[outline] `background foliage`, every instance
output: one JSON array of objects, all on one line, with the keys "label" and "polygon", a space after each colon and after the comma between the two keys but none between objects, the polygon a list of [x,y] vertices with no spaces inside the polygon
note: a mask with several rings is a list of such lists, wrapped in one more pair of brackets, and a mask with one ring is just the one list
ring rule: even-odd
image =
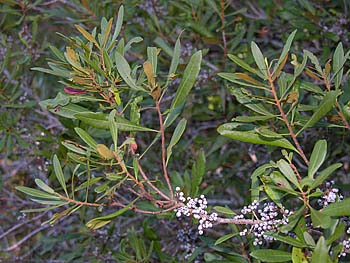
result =
[{"label": "background foliage", "polygon": [[[29,69],[36,67],[46,68],[47,63],[55,59],[55,47],[62,52],[67,44],[66,40],[56,32],[69,36],[80,34],[73,25],[78,24],[89,30],[99,25],[102,17],[116,19],[120,4],[125,5],[124,23],[121,33],[126,42],[139,35],[144,40],[134,39],[132,52],[128,54],[128,62],[136,64],[145,60],[148,45],[162,48],[159,58],[159,68],[165,73],[170,65],[172,50],[180,33],[182,46],[179,69],[183,71],[190,56],[200,49],[203,53],[202,67],[193,90],[188,99],[181,116],[187,119],[187,128],[182,138],[172,151],[172,160],[168,163],[171,178],[190,178],[194,161],[204,152],[206,161],[206,173],[197,191],[207,196],[211,206],[226,206],[236,211],[250,202],[251,175],[256,168],[280,157],[280,153],[272,148],[257,144],[248,144],[218,136],[216,129],[220,124],[230,122],[232,118],[248,115],[249,110],[240,104],[225,86],[232,86],[216,74],[220,72],[241,72],[241,68],[231,61],[227,55],[232,54],[252,65],[254,61],[250,45],[253,40],[268,58],[278,58],[290,33],[297,29],[292,46],[293,53],[301,58],[303,49],[307,49],[318,57],[323,68],[332,55],[340,40],[345,51],[349,50],[348,13],[350,6],[347,1],[215,1],[205,0],[181,1],[21,1],[1,0],[0,84],[0,165],[1,221],[0,232],[1,246],[0,258],[4,261],[55,262],[105,262],[173,262],[181,261],[214,262],[247,262],[238,259],[236,253],[245,254],[250,245],[238,237],[214,246],[215,241],[229,232],[238,233],[235,226],[219,226],[212,229],[202,237],[197,236],[196,226],[189,220],[178,221],[173,217],[158,218],[127,212],[125,216],[116,218],[107,227],[92,231],[80,223],[100,215],[100,211],[83,208],[73,215],[58,220],[53,228],[40,224],[52,217],[53,212],[49,211],[39,214],[22,214],[20,210],[37,207],[23,195],[15,190],[16,186],[35,187],[34,179],[40,179],[49,185],[58,187],[51,163],[55,152],[64,163],[68,162],[66,149],[60,142],[79,138],[72,131],[72,123],[48,112],[45,108],[38,106],[40,101],[53,97],[66,86],[57,82],[60,78]],[[326,127],[315,127],[305,131],[299,139],[307,156],[311,155],[315,142],[326,137],[329,145],[325,168],[340,161],[343,165],[332,178],[344,196],[349,196],[349,139],[345,130]],[[153,164],[159,164],[158,151],[149,151],[146,156],[145,169],[159,173]],[[343,83],[342,102],[346,108],[349,99],[349,81]],[[157,127],[158,121],[152,114],[145,116],[146,127]],[[146,135],[136,142],[143,147],[152,139]],[[317,105],[317,98],[305,97],[306,102]],[[177,80],[168,88],[175,94]],[[173,98],[170,91],[164,100],[170,103]],[[293,66],[287,63],[285,71],[292,72]],[[332,114],[327,117],[329,122],[336,117]]]}]

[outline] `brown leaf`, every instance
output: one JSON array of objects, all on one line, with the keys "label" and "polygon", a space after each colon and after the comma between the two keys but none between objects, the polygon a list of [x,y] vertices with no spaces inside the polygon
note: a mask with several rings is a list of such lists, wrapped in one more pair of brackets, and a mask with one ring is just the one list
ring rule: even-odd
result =
[{"label": "brown leaf", "polygon": [[155,78],[152,65],[149,61],[145,61],[143,65],[144,71],[146,75],[148,82],[149,85],[151,90],[153,90],[155,87]]}]

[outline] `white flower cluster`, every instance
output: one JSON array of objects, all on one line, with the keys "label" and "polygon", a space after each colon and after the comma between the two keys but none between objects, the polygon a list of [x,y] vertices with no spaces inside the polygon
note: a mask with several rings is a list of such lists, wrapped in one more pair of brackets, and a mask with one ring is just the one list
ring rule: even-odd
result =
[{"label": "white flower cluster", "polygon": [[241,236],[245,236],[250,233],[254,235],[255,238],[253,242],[253,246],[262,245],[264,240],[270,242],[274,240],[274,238],[270,236],[266,235],[266,232],[276,232],[279,226],[288,224],[288,216],[293,213],[284,208],[280,208],[272,202],[266,203],[260,206],[258,201],[254,200],[252,204],[244,207],[241,211],[241,214],[235,216],[234,218],[238,220],[240,219],[244,219],[246,215],[253,215],[255,219],[258,223],[252,225],[250,229],[245,229],[239,233]]},{"label": "white flower cluster", "polygon": [[343,198],[343,196],[339,193],[339,189],[337,188],[333,188],[334,182],[335,181],[329,181],[331,182],[326,182],[326,188],[322,197],[322,199],[318,199],[318,204],[323,207],[325,207],[329,205],[331,203],[333,203],[337,201],[341,201]]},{"label": "white flower cluster", "polygon": [[181,203],[184,205],[173,210],[176,212],[176,216],[179,218],[182,216],[186,216],[188,217],[193,216],[194,218],[199,220],[198,230],[198,234],[202,236],[204,229],[211,228],[213,224],[217,219],[217,213],[212,213],[210,214],[206,211],[207,207],[207,201],[204,195],[202,195],[198,198],[185,197],[183,192],[181,192],[179,187],[176,187],[176,196]]},{"label": "white flower cluster", "polygon": [[348,240],[343,240],[342,242],[343,246],[343,250],[342,251],[339,255],[338,257],[345,257],[350,251],[350,239],[346,239]]}]

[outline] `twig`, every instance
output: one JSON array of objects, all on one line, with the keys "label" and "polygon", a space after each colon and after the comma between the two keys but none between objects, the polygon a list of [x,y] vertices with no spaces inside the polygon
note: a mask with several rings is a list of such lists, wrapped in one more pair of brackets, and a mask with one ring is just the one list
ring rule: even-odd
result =
[{"label": "twig", "polygon": [[10,233],[14,231],[22,226],[27,224],[40,218],[44,216],[47,212],[44,213],[39,215],[29,220],[24,221],[18,224],[17,224],[9,229],[5,232],[0,235],[0,239],[4,238],[6,236]]},{"label": "twig", "polygon": [[309,161],[306,156],[298,141],[291,125],[289,122],[287,117],[281,105],[281,102],[277,95],[277,94],[272,77],[270,72],[270,68],[268,68],[267,71],[268,76],[268,80],[270,84],[271,93],[272,93],[278,109],[284,122],[286,125],[289,131],[290,136],[291,136],[298,151],[300,155],[306,164],[309,165]]},{"label": "twig", "polygon": [[14,244],[11,246],[3,250],[3,251],[8,252],[14,250],[20,246],[22,244],[41,231],[51,226],[49,225],[44,225],[36,229],[27,235],[19,241]]},{"label": "twig", "polygon": [[171,196],[172,199],[173,197],[173,192],[168,174],[166,164],[166,156],[165,135],[165,131],[164,127],[163,118],[160,108],[160,103],[158,100],[156,103],[157,112],[158,112],[160,128],[161,138],[162,157],[162,160],[163,174],[169,189]]}]

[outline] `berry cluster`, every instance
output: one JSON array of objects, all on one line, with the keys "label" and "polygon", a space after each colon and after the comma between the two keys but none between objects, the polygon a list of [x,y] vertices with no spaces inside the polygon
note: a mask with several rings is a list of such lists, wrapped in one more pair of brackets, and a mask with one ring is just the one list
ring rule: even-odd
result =
[{"label": "berry cluster", "polygon": [[279,226],[288,224],[288,216],[292,214],[290,211],[284,208],[280,208],[272,202],[266,203],[260,206],[258,201],[254,200],[252,204],[243,207],[240,214],[233,217],[238,220],[243,219],[248,215],[253,215],[257,223],[252,225],[250,229],[245,229],[239,233],[241,236],[245,236],[250,233],[250,234],[254,235],[255,238],[253,242],[253,246],[262,245],[264,240],[270,242],[274,240],[274,238],[265,234],[268,232],[276,232]]},{"label": "berry cluster", "polygon": [[204,229],[211,228],[213,224],[217,219],[217,213],[212,213],[210,214],[206,211],[207,207],[207,200],[203,194],[198,198],[185,197],[183,192],[181,192],[179,187],[176,187],[176,196],[183,205],[178,208],[174,209],[178,218],[182,216],[186,216],[188,217],[193,216],[194,218],[199,220],[198,230],[198,234],[202,236]]},{"label": "berry cluster", "polygon": [[321,198],[322,199],[318,199],[318,204],[323,207],[325,207],[331,203],[333,203],[337,201],[341,201],[343,198],[343,196],[339,193],[339,189],[333,187],[334,183],[334,181],[329,181],[331,182],[326,182],[325,187],[326,189],[322,192],[324,192]]}]

